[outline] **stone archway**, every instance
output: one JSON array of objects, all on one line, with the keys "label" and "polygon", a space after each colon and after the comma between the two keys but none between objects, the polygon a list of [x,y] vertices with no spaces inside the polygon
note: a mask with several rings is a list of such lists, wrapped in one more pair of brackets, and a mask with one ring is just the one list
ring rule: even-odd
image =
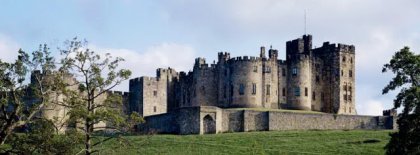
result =
[{"label": "stone archway", "polygon": [[203,133],[206,134],[215,134],[216,132],[216,122],[210,115],[206,115],[203,119]]}]

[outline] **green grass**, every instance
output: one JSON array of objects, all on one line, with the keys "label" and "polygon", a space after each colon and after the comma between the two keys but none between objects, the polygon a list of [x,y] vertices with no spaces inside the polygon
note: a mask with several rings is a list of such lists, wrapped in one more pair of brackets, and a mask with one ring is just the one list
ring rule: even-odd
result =
[{"label": "green grass", "polygon": [[368,130],[356,130],[352,131],[332,130],[330,131],[281,131],[259,132],[235,133],[228,133],[212,135],[164,135],[142,136],[126,136],[126,138],[131,141],[131,146],[122,147],[115,141],[108,141],[99,147],[105,148],[99,154],[116,154],[120,155],[127,154],[177,154],[181,155],[188,154],[384,154],[384,147],[389,140],[389,134],[391,131],[382,130],[378,131]]}]

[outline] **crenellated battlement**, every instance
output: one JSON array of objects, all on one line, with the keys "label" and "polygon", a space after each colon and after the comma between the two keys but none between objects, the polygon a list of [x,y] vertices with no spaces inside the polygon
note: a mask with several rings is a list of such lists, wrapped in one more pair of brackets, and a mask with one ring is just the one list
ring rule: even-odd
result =
[{"label": "crenellated battlement", "polygon": [[286,60],[277,60],[278,64],[281,65],[286,65]]},{"label": "crenellated battlement", "polygon": [[143,77],[139,77],[135,78],[129,80],[130,85],[142,82],[143,81],[148,82],[146,81],[155,82],[159,80],[155,77],[141,76]]},{"label": "crenellated battlement", "polygon": [[128,97],[129,93],[130,92],[116,91],[110,91],[106,92],[109,94],[118,95],[124,97]]},{"label": "crenellated battlement", "polygon": [[314,49],[315,51],[330,52],[348,52],[354,54],[355,52],[355,46],[353,45],[348,45],[339,43],[337,44],[328,42],[324,42],[322,46],[323,47],[321,47]]},{"label": "crenellated battlement", "polygon": [[218,60],[219,62],[226,61],[230,59],[230,53],[226,52],[219,52],[218,55]]},{"label": "crenellated battlement", "polygon": [[229,59],[229,61],[227,62],[231,63],[240,62],[244,62],[248,61],[253,62],[261,61],[262,59],[261,57],[247,56],[240,56],[233,58]]},{"label": "crenellated battlement", "polygon": [[397,110],[395,109],[390,109],[386,110],[383,110],[383,116],[397,116]]},{"label": "crenellated battlement", "polygon": [[293,54],[304,53],[308,53],[311,51],[312,47],[312,36],[310,35],[303,35],[302,38],[294,39],[296,40],[287,41],[286,44],[286,54],[288,55]]}]

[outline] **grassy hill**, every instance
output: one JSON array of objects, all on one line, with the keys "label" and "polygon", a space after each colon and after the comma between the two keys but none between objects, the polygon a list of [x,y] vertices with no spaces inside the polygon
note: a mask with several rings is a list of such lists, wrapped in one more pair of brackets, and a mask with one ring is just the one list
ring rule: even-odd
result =
[{"label": "grassy hill", "polygon": [[122,147],[114,141],[109,141],[102,145],[104,149],[99,154],[116,154],[120,155],[125,154],[178,154],[182,155],[187,154],[384,154],[384,147],[388,141],[390,131],[386,131],[382,130],[378,131],[354,130],[356,131],[280,131],[258,132],[236,133],[228,133],[212,135],[164,135],[142,136],[127,136],[126,138],[131,140],[131,146]]}]

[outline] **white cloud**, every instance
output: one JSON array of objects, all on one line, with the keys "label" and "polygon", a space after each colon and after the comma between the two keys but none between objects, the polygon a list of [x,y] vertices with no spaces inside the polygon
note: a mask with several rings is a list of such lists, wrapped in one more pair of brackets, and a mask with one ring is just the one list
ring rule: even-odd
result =
[{"label": "white cloud", "polygon": [[383,103],[379,101],[375,100],[367,100],[369,101],[365,101],[356,105],[357,110],[358,114],[367,115],[373,115],[377,116],[378,115],[382,115],[382,112],[384,109]]},{"label": "white cloud", "polygon": [[17,57],[17,52],[19,49],[19,45],[10,38],[1,34],[0,35],[0,59],[3,61],[10,62],[14,61]]},{"label": "white cloud", "polygon": [[[129,69],[133,72],[131,78],[143,76],[147,76],[156,77],[156,68],[166,68],[170,67],[175,69],[177,71],[187,71],[191,69],[193,65],[196,52],[193,47],[187,45],[172,43],[163,43],[158,45],[150,47],[146,51],[142,52],[137,51],[128,49],[116,49],[100,47],[94,46],[95,45],[89,46],[98,53],[109,53],[113,56],[123,57],[126,60],[120,64],[121,68]],[[116,88],[116,90],[128,91],[128,80]]]}]

